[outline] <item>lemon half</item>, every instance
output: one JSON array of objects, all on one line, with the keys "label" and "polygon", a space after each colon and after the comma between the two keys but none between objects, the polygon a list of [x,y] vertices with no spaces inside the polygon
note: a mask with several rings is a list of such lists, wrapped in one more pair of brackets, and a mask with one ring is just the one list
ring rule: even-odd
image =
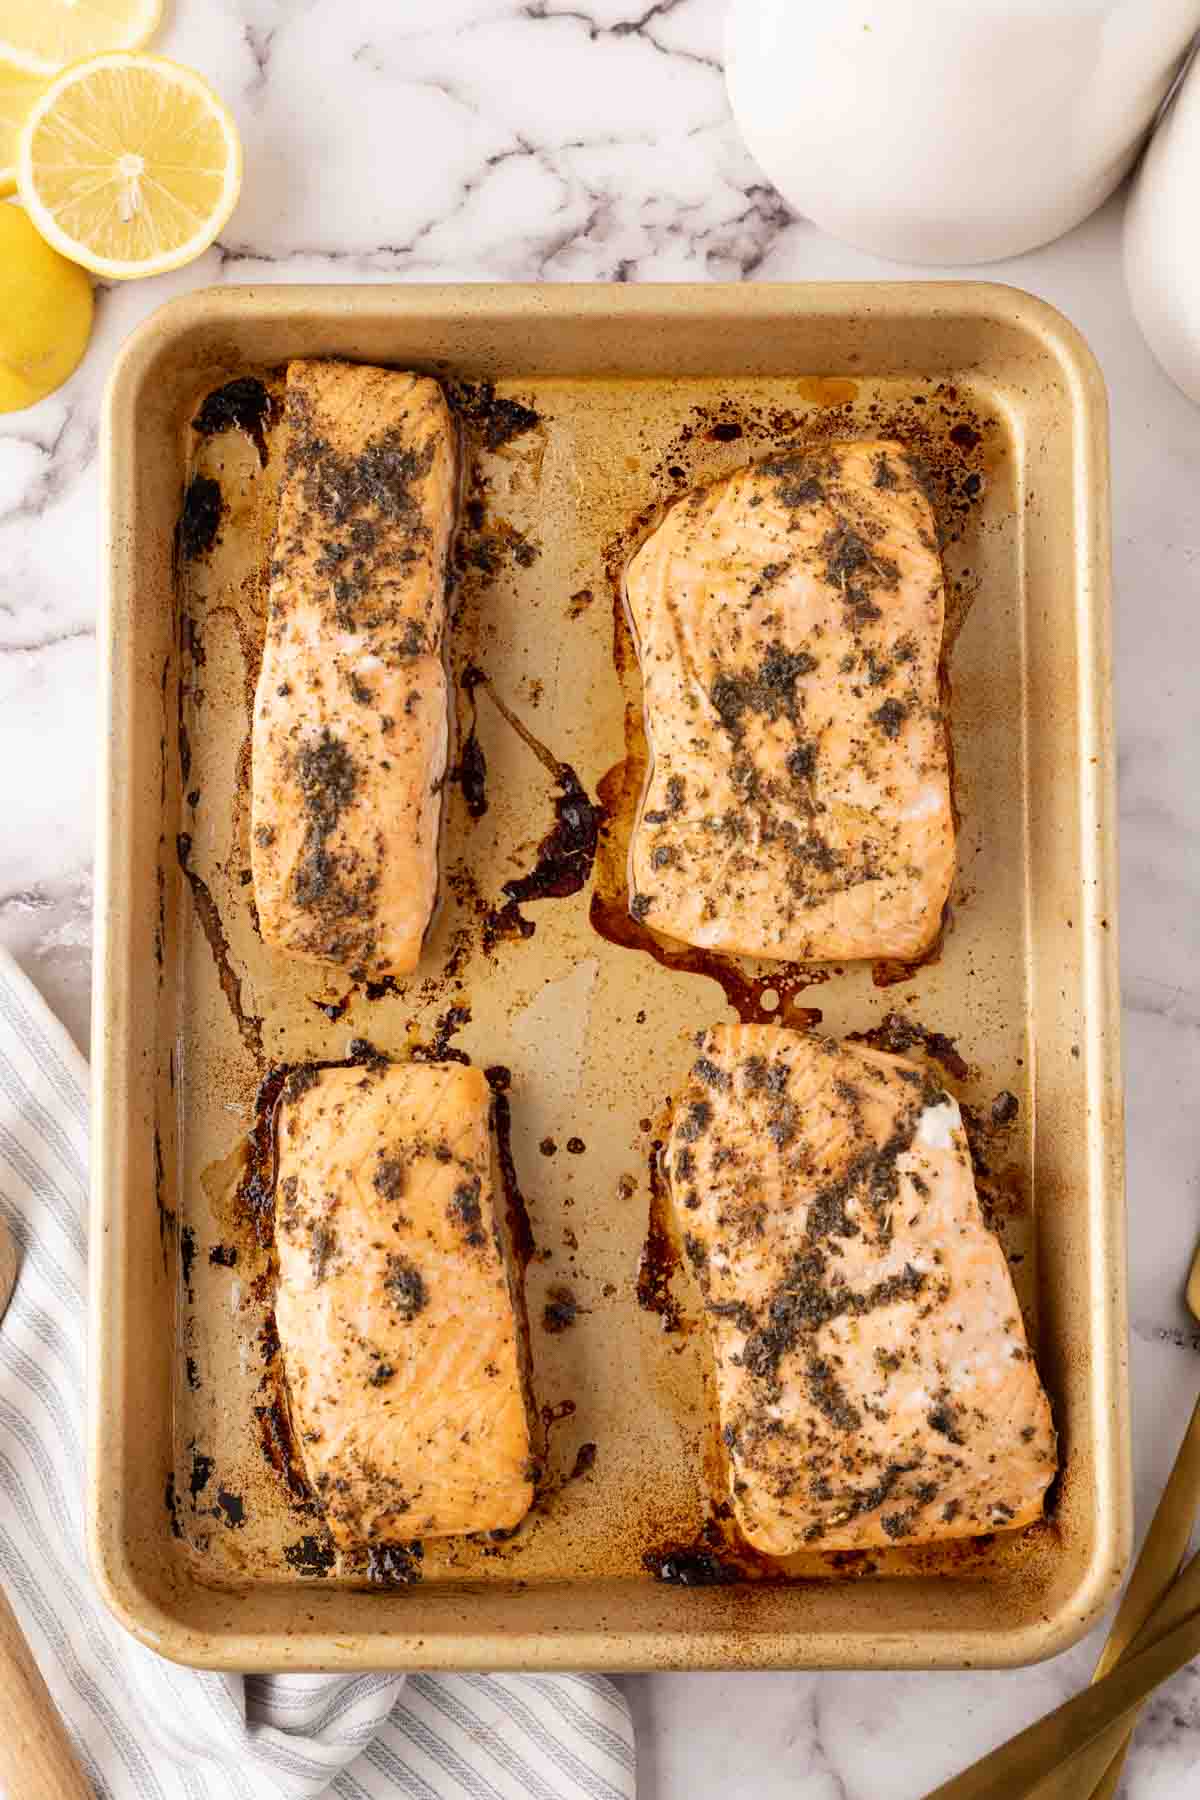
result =
[{"label": "lemon half", "polygon": [[47,85],[47,77],[32,74],[0,59],[0,196],[12,192],[16,185],[16,156],[18,136],[35,100]]},{"label": "lemon half", "polygon": [[242,160],[239,138],[231,116],[207,83],[191,70],[158,56],[117,52],[95,57],[64,70],[35,102],[18,139],[17,176],[21,197],[34,223],[54,248],[102,277],[125,279],[157,274],[190,261],[208,247],[231,216],[240,189]]},{"label": "lemon half", "polygon": [[31,407],[62,384],[77,365],[87,345],[92,320],[93,298],[88,274],[47,245],[21,207],[0,202],[0,414]]},{"label": "lemon half", "polygon": [[150,39],[161,20],[162,0],[0,0],[0,57],[29,72],[46,76],[55,74],[68,63],[106,51],[141,49]]}]

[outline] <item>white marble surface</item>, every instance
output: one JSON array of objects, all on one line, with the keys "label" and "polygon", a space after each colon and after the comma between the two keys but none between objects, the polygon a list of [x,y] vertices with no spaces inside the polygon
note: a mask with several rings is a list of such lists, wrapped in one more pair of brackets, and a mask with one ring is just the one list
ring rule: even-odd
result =
[{"label": "white marble surface", "polygon": [[[891,277],[904,272],[827,240],[789,213],[752,166],[728,120],[720,71],[721,0],[177,0],[162,49],[205,70],[235,108],[247,143],[245,195],[221,245],[179,275],[101,295],[94,344],[72,383],[33,412],[0,420],[0,933],[83,1042],[88,1015],[97,585],[97,423],[99,395],[117,343],[168,294],[213,282],[471,279],[731,280]],[[1119,199],[1066,240],[986,273],[1031,289],[1061,307],[1091,339],[1111,387],[1113,425],[1122,899],[1137,1500],[1144,1525],[1200,1384],[1200,1343],[1181,1304],[1181,1279],[1200,1221],[1200,415],[1166,383],[1137,337],[1119,274]],[[1043,1668],[1006,1674],[677,1676],[631,1679],[645,1800],[911,1800],[1080,1685],[1099,1646],[1096,1639]],[[1123,1790],[1129,1800],[1180,1800],[1200,1793],[1200,1665],[1176,1679],[1149,1708]]]}]

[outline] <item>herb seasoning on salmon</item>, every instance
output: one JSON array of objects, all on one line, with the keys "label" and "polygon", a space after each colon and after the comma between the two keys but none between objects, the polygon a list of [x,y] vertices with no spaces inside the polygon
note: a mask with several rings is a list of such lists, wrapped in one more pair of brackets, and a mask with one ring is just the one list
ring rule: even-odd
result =
[{"label": "herb seasoning on salmon", "polygon": [[254,706],[252,772],[252,863],[256,904],[264,940],[301,958],[346,967],[360,978],[386,978],[415,968],[436,895],[438,842],[448,738],[448,692],[442,658],[446,565],[455,507],[457,452],[455,431],[442,391],[431,378],[327,360],[289,364],[284,413],[285,461],[271,562],[266,639]]},{"label": "herb seasoning on salmon", "polygon": [[938,690],[944,614],[943,577],[931,507],[901,445],[890,442],[834,442],[755,463],[676,502],[629,564],[627,596],[642,668],[651,772],[631,842],[630,909],[640,921],[678,941],[766,960],[916,959],[936,937],[955,866],[946,730]]},{"label": "herb seasoning on salmon", "polygon": [[277,1119],[276,1236],[279,1266],[276,1318],[296,1430],[308,1476],[334,1538],[343,1548],[515,1527],[531,1505],[535,1467],[531,1436],[525,1315],[521,1280],[493,1183],[489,1085],[481,1071],[457,1064],[380,1064],[313,1069],[311,1082],[284,1088]]},{"label": "herb seasoning on salmon", "polygon": [[1057,1469],[1056,1437],[1001,1247],[981,1215],[957,1103],[926,1072],[901,1057],[766,1025],[719,1026],[704,1034],[689,1083],[677,1097],[663,1162],[686,1253],[701,1293],[715,1361],[717,1395],[733,1513],[748,1543],[771,1557],[807,1549],[850,1550],[973,1535],[1025,1525],[1041,1516],[1045,1492]]}]

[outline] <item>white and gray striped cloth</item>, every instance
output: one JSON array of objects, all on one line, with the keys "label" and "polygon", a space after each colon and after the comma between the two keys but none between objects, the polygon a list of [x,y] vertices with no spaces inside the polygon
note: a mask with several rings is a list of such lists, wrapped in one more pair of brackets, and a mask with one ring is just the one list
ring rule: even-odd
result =
[{"label": "white and gray striped cloth", "polygon": [[16,1289],[0,1328],[0,1575],[98,1795],[118,1800],[267,1800],[333,1794],[352,1800],[399,1795],[442,1800],[634,1800],[635,1782],[632,1728],[626,1701],[614,1684],[594,1676],[232,1676],[173,1667],[134,1641],[111,1619],[94,1593],[87,1571],[83,1527],[84,1459],[83,1441],[87,1148],[86,1064],[26,978],[0,950],[0,1208],[16,1239],[21,1260]]}]

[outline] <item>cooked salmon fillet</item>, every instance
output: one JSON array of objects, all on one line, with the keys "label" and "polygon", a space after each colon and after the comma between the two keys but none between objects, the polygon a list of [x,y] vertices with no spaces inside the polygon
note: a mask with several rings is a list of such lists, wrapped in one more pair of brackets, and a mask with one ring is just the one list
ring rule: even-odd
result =
[{"label": "cooked salmon fillet", "polygon": [[857,1549],[951,1538],[1025,1525],[1041,1515],[1044,1493],[1056,1470],[1056,1437],[1001,1247],[981,1215],[958,1104],[920,1068],[900,1057],[767,1025],[720,1026],[703,1035],[687,1086],[676,1101],[665,1161],[671,1198],[702,1296],[712,1346],[731,1501],[740,1530],[753,1547],[778,1558],[805,1549]]},{"label": "cooked salmon fillet", "polygon": [[627,573],[627,598],[641,660],[651,770],[631,842],[630,893],[633,916],[676,940],[754,957],[818,960],[918,956],[936,936],[955,867],[946,731],[938,692],[944,609],[943,577],[930,505],[900,443],[867,440],[800,449],[749,466],[678,501],[634,557]]},{"label": "cooked salmon fillet", "polygon": [[334,1537],[342,1547],[512,1528],[532,1504],[534,1465],[529,1420],[523,1298],[493,1186],[488,1086],[481,1071],[455,1064],[380,1065],[299,1071],[285,1085],[277,1116],[276,1238],[279,1268],[276,1316],[294,1422],[310,1480]]},{"label": "cooked salmon fillet", "polygon": [[457,451],[454,427],[440,386],[427,377],[332,361],[297,361],[288,367],[284,418],[285,458],[269,578],[267,635],[254,706],[252,745],[252,868],[263,939],[304,959],[343,966],[364,977],[403,974],[416,967],[436,896],[439,828],[448,739],[448,694],[442,658],[446,565],[456,503]]}]

